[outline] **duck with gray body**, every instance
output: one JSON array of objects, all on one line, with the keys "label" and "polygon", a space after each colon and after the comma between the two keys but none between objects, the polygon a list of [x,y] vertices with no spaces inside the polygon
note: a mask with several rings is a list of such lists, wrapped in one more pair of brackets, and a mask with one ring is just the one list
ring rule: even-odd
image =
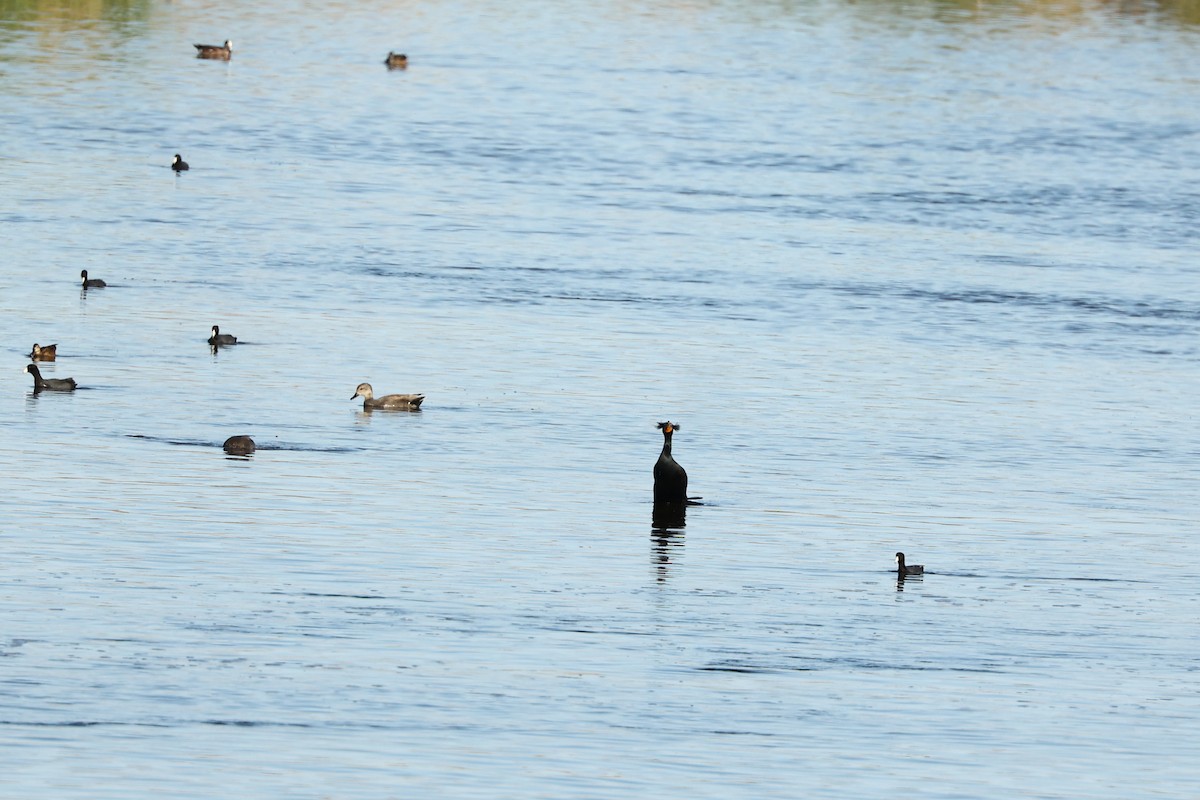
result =
[{"label": "duck with gray body", "polygon": [[254,453],[256,449],[255,441],[249,436],[243,435],[239,435],[228,438],[224,443],[223,448],[227,454],[236,455],[248,455]]},{"label": "duck with gray body", "polygon": [[674,431],[680,428],[675,424],[668,421],[658,423],[657,427],[663,431],[664,441],[662,450],[653,470],[654,480],[654,503],[687,504],[687,474],[683,467],[676,462],[672,453],[672,436]]},{"label": "duck with gray body", "polygon": [[360,383],[351,399],[355,399],[360,396],[364,398],[364,411],[379,409],[384,410],[408,410],[413,411],[420,410],[420,406],[426,396],[420,394],[391,394],[376,398],[373,394],[372,386],[368,383]]},{"label": "duck with gray body", "polygon": [[172,169],[177,172],[186,171],[190,169],[188,163],[182,160],[181,154],[175,154],[171,166]]},{"label": "duck with gray body", "polygon": [[210,345],[217,346],[232,345],[237,344],[237,337],[227,334],[221,334],[219,330],[219,326],[215,325],[211,327],[211,337],[207,340]]},{"label": "duck with gray body", "polygon": [[203,44],[195,44],[194,46],[197,50],[197,57],[203,59],[229,60],[232,52],[232,45],[230,40],[226,40],[222,45],[218,46]]},{"label": "duck with gray body", "polygon": [[87,270],[81,270],[81,276],[82,286],[84,289],[91,288],[102,288],[106,286],[106,282],[101,279],[89,279]]},{"label": "duck with gray body", "polygon": [[24,371],[32,375],[34,383],[34,392],[49,391],[71,392],[75,390],[77,386],[76,381],[72,378],[59,379],[55,378],[47,379],[42,377],[40,370],[36,364],[31,363],[25,367]]},{"label": "duck with gray body", "polygon": [[924,565],[906,565],[905,555],[902,551],[895,554],[895,560],[897,564],[897,569],[898,575],[902,577],[909,576],[916,576],[924,574]]},{"label": "duck with gray body", "polygon": [[34,343],[29,357],[35,361],[52,361],[56,360],[56,344],[44,346]]}]

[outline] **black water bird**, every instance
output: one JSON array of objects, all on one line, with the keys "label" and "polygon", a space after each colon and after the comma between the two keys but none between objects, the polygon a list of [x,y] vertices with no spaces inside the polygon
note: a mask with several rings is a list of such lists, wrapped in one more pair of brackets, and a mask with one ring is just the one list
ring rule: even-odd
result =
[{"label": "black water bird", "polygon": [[895,560],[897,564],[897,569],[898,575],[902,577],[910,576],[924,575],[924,565],[907,565],[905,559],[905,555],[902,551],[895,554]]},{"label": "black water bird", "polygon": [[218,46],[203,44],[195,44],[194,46],[197,50],[197,57],[204,59],[229,60],[232,52],[232,45],[230,40],[226,40],[222,45]]},{"label": "black water bird", "polygon": [[687,474],[683,467],[676,462],[672,454],[672,433],[680,427],[670,421],[657,423],[657,428],[663,431],[664,441],[662,450],[653,470],[654,478],[654,503],[687,503]]},{"label": "black water bird", "polygon": [[177,172],[186,171],[190,169],[189,164],[182,160],[181,154],[175,154],[171,166],[172,169]]},{"label": "black water bird", "polygon": [[56,358],[56,344],[44,346],[34,343],[29,357],[35,361],[54,361]]},{"label": "black water bird", "polygon": [[254,453],[256,449],[255,441],[249,436],[243,435],[239,435],[228,438],[223,444],[223,448],[226,453],[233,455],[248,455]]},{"label": "black water bird", "polygon": [[32,375],[34,383],[34,392],[51,391],[69,392],[75,390],[77,386],[76,381],[72,378],[67,378],[61,379],[53,378],[49,379],[43,378],[37,365],[32,363],[25,367],[24,371]]},{"label": "black water bird", "polygon": [[81,273],[82,286],[84,289],[91,288],[102,288],[108,285],[101,279],[89,279],[87,270],[82,270]]},{"label": "black water bird", "polygon": [[219,331],[219,326],[215,325],[211,327],[211,335],[207,342],[211,345],[215,346],[232,345],[237,344],[237,337],[227,334],[221,334]]}]

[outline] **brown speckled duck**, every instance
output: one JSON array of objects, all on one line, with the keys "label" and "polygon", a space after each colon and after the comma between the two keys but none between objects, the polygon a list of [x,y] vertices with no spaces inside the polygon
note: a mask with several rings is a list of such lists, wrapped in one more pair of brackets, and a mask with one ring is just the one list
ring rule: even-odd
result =
[{"label": "brown speckled duck", "polygon": [[34,343],[29,357],[35,361],[54,361],[56,358],[56,344],[44,346]]},{"label": "brown speckled duck", "polygon": [[399,53],[389,52],[384,62],[389,69],[405,69],[408,64],[408,58],[405,54]]},{"label": "brown speckled duck", "polygon": [[425,396],[421,394],[390,394],[375,398],[371,384],[367,383],[360,383],[351,399],[355,399],[360,396],[364,398],[363,411],[379,409],[386,410],[409,410],[414,411],[419,410]]},{"label": "brown speckled duck", "polygon": [[230,40],[225,40],[222,46],[218,46],[203,44],[195,44],[194,46],[197,50],[197,57],[204,59],[230,60],[232,51],[232,45]]}]

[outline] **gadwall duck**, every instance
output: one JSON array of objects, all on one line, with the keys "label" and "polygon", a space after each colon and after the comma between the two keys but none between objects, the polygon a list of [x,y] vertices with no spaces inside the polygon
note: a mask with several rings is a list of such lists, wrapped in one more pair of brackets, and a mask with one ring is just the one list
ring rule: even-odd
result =
[{"label": "gadwall duck", "polygon": [[666,420],[657,424],[658,429],[663,430],[664,442],[662,450],[653,470],[654,480],[654,503],[687,503],[687,474],[683,467],[674,460],[672,453],[672,433],[680,427]]},{"label": "gadwall duck", "polygon": [[47,379],[43,378],[37,365],[31,363],[25,367],[24,371],[32,375],[34,383],[34,392],[49,391],[60,391],[67,392],[74,391],[77,386],[76,381],[72,378],[59,379],[55,378]]},{"label": "gadwall duck", "polygon": [[172,169],[177,172],[186,171],[190,169],[188,163],[182,160],[181,154],[175,154],[171,166]]},{"label": "gadwall duck", "polygon": [[56,358],[56,344],[45,346],[34,343],[31,351],[30,358],[35,361],[54,361]]},{"label": "gadwall duck", "polygon": [[197,57],[207,59],[229,60],[232,50],[232,45],[230,40],[225,40],[222,46],[218,46],[203,44],[195,44],[194,47],[198,50]]},{"label": "gadwall duck", "polygon": [[84,289],[91,288],[102,288],[106,286],[106,282],[101,279],[89,279],[87,270],[82,270],[81,273],[82,286]]},{"label": "gadwall duck", "polygon": [[897,571],[900,576],[912,576],[924,574],[924,565],[907,565],[905,559],[905,555],[902,551],[895,554],[895,560],[897,564]]},{"label": "gadwall duck", "polygon": [[256,449],[255,443],[251,437],[243,435],[229,437],[223,444],[223,448],[226,453],[233,455],[248,455],[254,453]]},{"label": "gadwall duck", "polygon": [[227,334],[220,334],[218,325],[213,325],[211,331],[211,337],[207,340],[210,345],[216,346],[223,345],[233,345],[237,343],[237,337]]},{"label": "gadwall duck", "polygon": [[389,52],[384,62],[389,69],[403,69],[407,67],[408,63],[407,55],[400,53]]},{"label": "gadwall duck", "polygon": [[421,394],[389,394],[375,399],[371,383],[360,383],[351,399],[355,399],[360,396],[364,398],[363,411],[377,409],[418,410],[425,397]]}]

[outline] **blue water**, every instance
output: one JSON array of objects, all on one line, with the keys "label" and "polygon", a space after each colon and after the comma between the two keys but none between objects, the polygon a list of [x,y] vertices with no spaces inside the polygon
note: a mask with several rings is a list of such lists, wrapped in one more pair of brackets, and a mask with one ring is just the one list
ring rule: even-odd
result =
[{"label": "blue water", "polygon": [[[1200,25],[1185,5],[876,3],[500,4],[185,3],[5,4],[0,29],[0,350],[7,353],[0,394],[0,748],[4,797],[705,798],[1180,798],[1196,793],[1200,691],[1197,499],[1200,289],[1197,279]],[[703,502],[667,528],[652,527],[651,475],[666,418],[680,424],[674,451]],[[367,413],[349,397],[358,383],[428,396],[421,413]],[[75,377],[80,391],[35,394],[23,368],[32,342],[59,344],[46,377]],[[193,42],[235,42],[229,63],[194,59]],[[253,457],[227,458],[219,444],[236,433],[257,439]],[[898,584],[891,556],[900,549],[928,573]],[[204,342],[213,323],[242,342],[213,353]],[[384,69],[389,49],[409,53],[408,70]],[[81,268],[110,286],[81,292]],[[178,151],[193,168],[177,176],[167,166]]]}]

